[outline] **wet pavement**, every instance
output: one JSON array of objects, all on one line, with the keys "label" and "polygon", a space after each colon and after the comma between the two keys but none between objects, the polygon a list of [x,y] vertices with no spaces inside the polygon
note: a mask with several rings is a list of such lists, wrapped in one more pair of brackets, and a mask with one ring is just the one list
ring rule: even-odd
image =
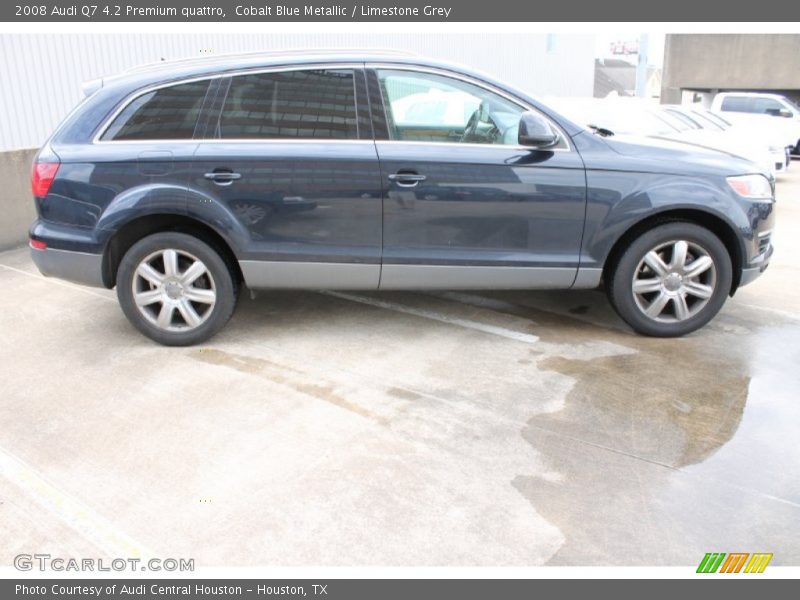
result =
[{"label": "wet pavement", "polygon": [[737,293],[709,326],[683,339],[661,340],[636,336],[615,316],[601,292],[262,293],[254,300],[244,297],[227,329],[205,346],[181,349],[161,348],[137,334],[125,320],[111,291],[89,289],[39,277],[24,248],[0,254],[0,538],[0,565],[9,565],[17,553],[49,552],[55,556],[126,556],[193,557],[199,566],[318,565],[695,565],[709,551],[773,552],[773,565],[800,565],[800,269],[794,259],[800,252],[800,167],[779,181],[775,257],[766,275]]}]

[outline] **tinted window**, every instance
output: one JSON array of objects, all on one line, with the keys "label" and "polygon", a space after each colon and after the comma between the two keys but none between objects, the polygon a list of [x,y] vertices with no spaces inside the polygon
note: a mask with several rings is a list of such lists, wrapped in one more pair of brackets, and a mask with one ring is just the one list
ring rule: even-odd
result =
[{"label": "tinted window", "polygon": [[721,110],[725,111],[740,112],[753,112],[751,98],[743,97],[730,96],[724,98],[721,105]]},{"label": "tinted window", "polygon": [[209,83],[208,81],[199,81],[161,88],[137,97],[125,107],[102,136],[102,140],[158,140],[189,139],[193,137],[195,127]]},{"label": "tinted window", "polygon": [[454,142],[497,144],[517,144],[518,125],[523,108],[497,94],[467,82],[434,74],[409,71],[379,70],[378,76],[384,101],[391,138],[396,140]]},{"label": "tinted window", "polygon": [[271,139],[293,138],[306,139],[359,139],[354,86],[354,72],[350,70],[309,70],[305,71],[292,71],[235,76],[232,80],[219,121],[217,135],[222,138]]}]

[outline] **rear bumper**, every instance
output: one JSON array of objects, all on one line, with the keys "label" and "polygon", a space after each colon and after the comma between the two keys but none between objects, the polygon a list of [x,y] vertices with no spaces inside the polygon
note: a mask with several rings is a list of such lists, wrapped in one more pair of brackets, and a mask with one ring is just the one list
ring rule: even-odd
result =
[{"label": "rear bumper", "polygon": [[31,248],[31,257],[42,275],[55,277],[76,283],[96,287],[104,287],[102,273],[103,255],[49,248],[41,249]]}]

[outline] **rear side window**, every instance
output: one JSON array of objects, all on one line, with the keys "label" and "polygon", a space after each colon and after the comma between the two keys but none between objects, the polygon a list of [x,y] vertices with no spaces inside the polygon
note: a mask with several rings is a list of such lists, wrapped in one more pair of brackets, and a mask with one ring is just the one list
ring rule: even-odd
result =
[{"label": "rear side window", "polygon": [[198,81],[160,88],[138,96],[126,106],[114,120],[103,135],[101,140],[125,141],[148,140],[180,140],[193,138],[195,128],[210,81]]},{"label": "rear side window", "polygon": [[721,106],[721,110],[735,112],[753,112],[753,106],[752,99],[748,97],[744,97],[728,96],[723,99]]},{"label": "rear side window", "polygon": [[216,137],[227,139],[359,139],[353,70],[323,69],[263,73],[237,76],[233,77],[220,117]]}]

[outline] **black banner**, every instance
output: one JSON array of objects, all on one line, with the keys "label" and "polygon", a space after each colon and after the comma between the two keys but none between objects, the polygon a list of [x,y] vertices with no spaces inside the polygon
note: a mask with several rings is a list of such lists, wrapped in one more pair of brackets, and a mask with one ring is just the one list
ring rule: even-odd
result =
[{"label": "black banner", "polygon": [[640,0],[605,0],[601,2],[536,0],[494,0],[487,2],[476,0],[430,0],[426,2],[411,0],[371,0],[365,3],[344,0],[282,1],[209,0],[202,3],[191,3],[186,0],[132,0],[128,2],[110,2],[62,0],[18,0],[0,4],[0,21],[39,22],[144,22],[162,21],[181,22],[245,21],[264,22],[369,22],[392,21],[421,22],[613,22],[659,21],[717,22],[721,19],[732,22],[800,21],[800,3],[783,0],[762,0],[757,3],[732,3],[715,0],[696,1],[644,2]]}]

